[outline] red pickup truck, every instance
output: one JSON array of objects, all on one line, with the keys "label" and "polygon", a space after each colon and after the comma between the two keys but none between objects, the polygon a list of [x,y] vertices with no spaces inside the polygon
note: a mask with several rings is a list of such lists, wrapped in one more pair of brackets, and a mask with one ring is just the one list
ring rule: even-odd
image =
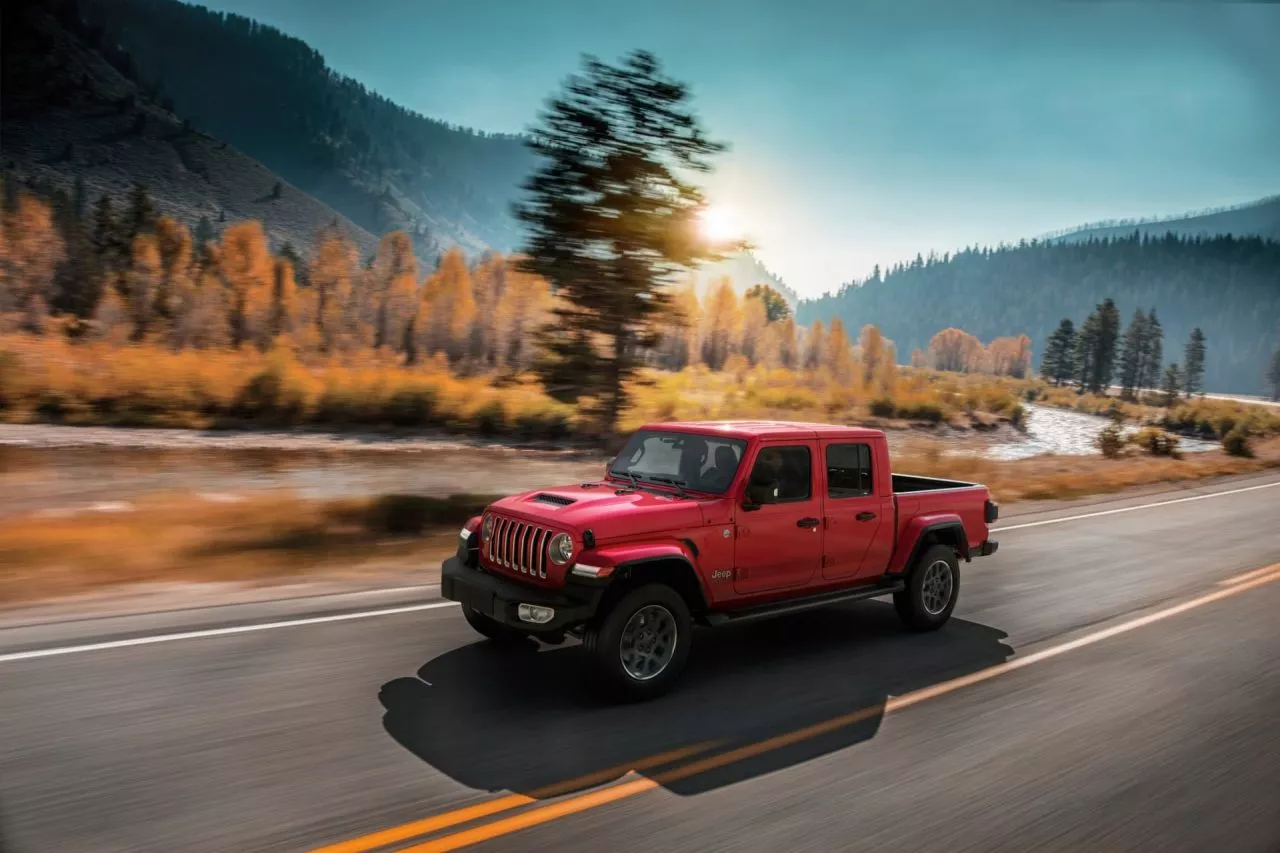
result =
[{"label": "red pickup truck", "polygon": [[879,430],[816,424],[745,421],[654,424],[638,430],[608,467],[604,480],[522,493],[495,502],[462,529],[457,555],[443,566],[442,596],[460,603],[468,623],[492,640],[563,642],[567,634],[581,638],[597,674],[597,684],[626,699],[645,699],[663,692],[678,678],[690,651],[694,625],[714,627],[841,602],[892,595],[898,613],[911,630],[934,630],[946,623],[958,599],[960,560],[995,553],[998,544],[987,537],[999,510],[983,485],[891,473],[886,437]]}]

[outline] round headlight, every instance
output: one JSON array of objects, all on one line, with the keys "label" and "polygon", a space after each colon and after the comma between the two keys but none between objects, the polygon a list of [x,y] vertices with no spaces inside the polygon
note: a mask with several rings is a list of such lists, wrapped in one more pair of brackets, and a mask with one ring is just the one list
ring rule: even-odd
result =
[{"label": "round headlight", "polygon": [[487,514],[483,517],[481,534],[483,539],[488,541],[492,533],[494,525],[494,518],[492,514]]},{"label": "round headlight", "polygon": [[554,536],[551,540],[549,548],[549,554],[552,561],[558,565],[563,565],[569,562],[573,555],[573,541],[570,535],[562,532]]}]

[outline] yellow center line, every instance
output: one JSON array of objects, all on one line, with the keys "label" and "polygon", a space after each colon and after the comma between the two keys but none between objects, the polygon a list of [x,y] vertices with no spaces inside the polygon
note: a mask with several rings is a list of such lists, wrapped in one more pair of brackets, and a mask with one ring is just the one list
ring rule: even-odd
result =
[{"label": "yellow center line", "polygon": [[664,784],[747,758],[862,721],[877,714],[899,711],[920,703],[1024,668],[1138,629],[1280,579],[1278,564],[1262,573],[1189,600],[1046,649],[931,686],[890,698],[883,707],[864,708],[796,731],[693,762],[659,774],[585,794],[406,848],[401,853],[443,853],[489,840],[650,791]]},{"label": "yellow center line", "polygon": [[325,847],[315,849],[312,853],[364,853],[379,847],[392,844],[561,795],[577,789],[596,786],[633,771],[650,769],[709,751],[719,746],[720,742],[710,741],[679,748],[629,762],[540,788],[528,794],[512,794],[373,833]]}]

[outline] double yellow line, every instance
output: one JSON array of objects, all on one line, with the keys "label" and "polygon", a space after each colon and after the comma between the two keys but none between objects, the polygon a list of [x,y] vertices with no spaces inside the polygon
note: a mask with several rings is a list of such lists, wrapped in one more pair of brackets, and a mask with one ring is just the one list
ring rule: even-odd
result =
[{"label": "double yellow line", "polygon": [[476,821],[609,781],[633,772],[673,766],[645,777],[626,779],[472,827],[404,848],[405,853],[441,853],[466,847],[644,793],[665,785],[744,760],[886,714],[1049,660],[1280,579],[1280,562],[1221,581],[1216,589],[1194,598],[1039,651],[895,697],[880,705],[864,708],[758,742],[711,755],[722,743],[708,742],[673,750],[540,789],[528,795],[512,794],[318,849],[312,853],[361,853]]}]

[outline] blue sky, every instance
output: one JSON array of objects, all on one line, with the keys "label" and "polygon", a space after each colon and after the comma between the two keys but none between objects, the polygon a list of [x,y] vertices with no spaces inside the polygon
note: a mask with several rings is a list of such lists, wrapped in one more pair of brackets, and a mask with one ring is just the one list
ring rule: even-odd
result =
[{"label": "blue sky", "polygon": [[656,52],[671,75],[692,84],[696,107],[713,135],[732,144],[706,185],[713,202],[729,209],[770,266],[804,295],[816,295],[881,264],[974,243],[1007,242],[1098,219],[1165,214],[1250,200],[1280,191],[1280,5],[1198,3],[1024,2],[974,3],[661,0],[622,3],[606,0],[219,0],[208,5],[256,18],[308,41],[336,68],[406,106],[441,119],[486,130],[521,131],[585,51],[611,60],[636,47]]}]

